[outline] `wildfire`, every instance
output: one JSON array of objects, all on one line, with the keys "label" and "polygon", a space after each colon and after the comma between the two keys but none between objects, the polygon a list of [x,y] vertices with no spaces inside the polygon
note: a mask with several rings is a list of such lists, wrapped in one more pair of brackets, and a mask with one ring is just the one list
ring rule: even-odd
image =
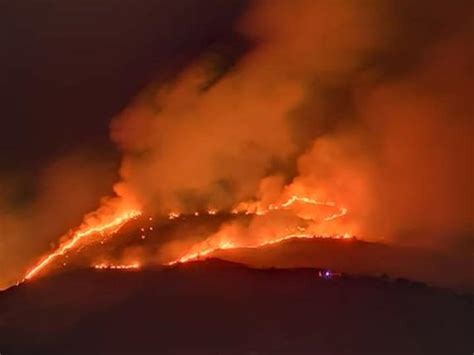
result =
[{"label": "wildfire", "polygon": [[[289,209],[293,204],[298,203],[307,204],[317,206],[323,206],[335,208],[337,207],[335,202],[331,201],[319,201],[311,198],[292,195],[289,199],[278,204],[270,204],[267,208],[261,207],[260,202],[243,202],[239,204],[231,210],[232,215],[242,213],[248,215],[253,215],[262,216],[267,214],[270,212],[285,209]],[[336,219],[345,215],[349,212],[347,209],[342,207],[335,213],[324,218],[323,221],[327,222]],[[183,214],[179,212],[173,211],[168,213],[168,219],[171,220],[177,219],[183,216]],[[209,215],[215,215],[221,211],[215,208],[209,208],[203,213]],[[200,215],[200,211],[195,211],[190,214],[198,217]]]},{"label": "wildfire", "polygon": [[[80,241],[93,236],[109,236],[114,234],[127,222],[142,215],[141,211],[129,208],[119,214],[109,221],[84,225],[70,235],[70,237],[55,250],[41,259],[35,266],[26,273],[24,280],[30,279],[60,256],[64,255],[69,251],[78,246]],[[192,261],[208,255],[218,250],[224,250],[240,248],[257,248],[275,244],[292,239],[310,239],[319,238],[350,239],[351,235],[347,233],[340,235],[327,235],[308,233],[305,228],[297,227],[299,233],[291,233],[275,238],[271,238],[251,244],[226,238],[221,239],[217,242],[211,237],[206,242],[194,245],[189,252],[177,259],[167,264],[170,265]],[[337,209],[336,203],[329,201],[321,201],[307,197],[292,195],[287,200],[264,207],[258,202],[242,202],[230,211],[234,214],[242,213],[249,215],[262,216],[277,210],[290,209],[295,203],[317,206],[325,206]],[[97,269],[136,269],[140,268],[140,263],[124,264],[116,264],[100,263],[92,266]],[[349,212],[346,208],[339,208],[336,212],[323,218],[320,222],[329,222],[344,216]],[[184,216],[181,212],[173,211],[168,214],[168,219],[173,220]],[[209,215],[215,215],[221,211],[215,208],[209,208],[201,213]],[[200,212],[196,211],[191,215],[200,216]],[[149,217],[148,221],[153,221],[153,217]],[[140,231],[146,231],[143,226]],[[150,226],[149,231],[154,229]]]},{"label": "wildfire", "polygon": [[[317,206],[324,206],[329,207],[336,208],[336,203],[332,201],[320,201],[310,198],[293,195],[285,201],[278,204],[271,204],[266,208],[261,206],[259,202],[247,202],[241,203],[231,211],[234,214],[243,213],[248,215],[253,214],[260,216],[265,215],[272,211],[280,210],[289,208],[296,203],[307,204]],[[330,221],[346,215],[349,211],[345,208],[339,208],[339,211],[330,216],[324,218],[324,221]]]},{"label": "wildfire", "polygon": [[[296,202],[300,202],[308,204],[316,205],[320,205],[334,207],[336,206],[335,202],[329,201],[318,201],[310,198],[304,197],[300,197],[296,195],[292,195],[288,200],[281,204],[282,205],[280,206],[285,208],[290,206]],[[270,204],[270,209],[272,209],[271,206],[275,206]]]},{"label": "wildfire", "polygon": [[231,241],[222,241],[213,247],[209,247],[208,243],[204,243],[199,251],[193,251],[175,260],[168,263],[168,265],[174,265],[180,263],[185,263],[191,261],[198,260],[210,254],[220,250],[224,250],[241,248],[254,249],[284,242],[285,241],[293,239],[336,239],[349,240],[353,238],[350,234],[346,233],[345,234],[332,236],[326,235],[298,234],[290,234],[279,238],[267,240],[259,243],[246,245],[244,244],[236,244]]},{"label": "wildfire", "polygon": [[[251,244],[232,241],[226,238],[214,240],[212,237],[203,243],[193,246],[190,251],[181,257],[167,264],[172,265],[199,259],[219,250],[224,250],[240,248],[257,248],[280,243],[292,239],[313,239],[320,238],[343,239],[351,239],[352,237],[348,232],[340,235],[329,235],[304,233],[305,229],[296,227],[302,233],[296,233],[286,234],[280,237],[266,239],[266,240]],[[278,204],[271,204],[264,209],[259,202],[245,202],[241,203],[230,212],[233,214],[243,213],[247,215],[252,215],[263,216],[272,211],[288,209],[296,203],[307,204],[317,206],[324,206],[336,208],[336,203],[331,201],[321,201],[307,197],[292,195],[289,199]],[[334,213],[323,218],[321,222],[329,222],[345,216],[348,212],[347,208],[341,207]],[[212,215],[217,213],[218,211],[214,209],[210,209],[206,212]]]},{"label": "wildfire", "polygon": [[328,216],[324,218],[324,222],[325,220],[326,222],[334,220],[347,214],[348,212],[349,211],[345,208],[341,208],[340,211],[332,215]]},{"label": "wildfire", "polygon": [[140,265],[139,263],[125,264],[108,264],[102,263],[104,264],[96,264],[92,266],[96,269],[105,269],[122,270],[140,269]]},{"label": "wildfire", "polygon": [[171,220],[175,219],[180,217],[181,214],[177,212],[171,212],[168,214],[168,218]]},{"label": "wildfire", "polygon": [[212,215],[216,215],[218,212],[218,210],[213,208],[211,208],[207,210],[207,214]]},{"label": "wildfire", "polygon": [[216,247],[208,247],[201,250],[197,252],[193,252],[185,255],[177,260],[168,263],[168,265],[173,265],[179,263],[184,263],[189,261],[196,260],[200,258],[216,251],[219,250],[231,249],[238,248],[234,243],[230,241],[227,241],[220,244]]},{"label": "wildfire", "polygon": [[76,231],[72,235],[70,239],[42,259],[39,263],[26,273],[24,280],[30,279],[53,261],[56,257],[63,255],[68,251],[77,246],[80,241],[90,236],[97,235],[110,235],[115,233],[126,223],[130,220],[135,218],[141,215],[141,212],[137,210],[132,209],[124,212],[117,216],[111,221],[93,226],[87,226]]}]

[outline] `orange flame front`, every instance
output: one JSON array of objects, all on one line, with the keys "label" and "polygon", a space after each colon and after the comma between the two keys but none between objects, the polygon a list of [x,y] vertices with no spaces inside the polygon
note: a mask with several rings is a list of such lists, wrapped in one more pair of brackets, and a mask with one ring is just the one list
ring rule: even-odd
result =
[{"label": "orange flame front", "polygon": [[[292,239],[312,239],[321,238],[342,239],[347,240],[353,237],[348,233],[332,235],[318,234],[293,233],[291,234],[286,234],[280,237],[274,237],[255,243],[235,242],[226,237],[222,238],[210,238],[202,243],[193,246],[189,252],[179,258],[168,263],[168,265],[173,265],[179,263],[183,263],[199,259],[219,250],[224,250],[240,248],[257,248],[280,243]],[[290,208],[293,204],[298,203],[307,204],[317,206],[326,206],[336,208],[336,203],[331,201],[320,201],[310,198],[293,195],[287,200],[278,204],[271,204],[266,208],[262,208],[258,202],[247,202],[241,203],[231,211],[234,214],[243,213],[249,215],[263,216],[273,211]],[[347,209],[343,207],[336,212],[323,218],[321,222],[329,222],[342,217],[348,213]],[[208,211],[208,214],[215,214],[217,211],[214,209]]]},{"label": "orange flame front", "polygon": [[[83,240],[96,235],[109,236],[117,232],[125,223],[143,214],[140,210],[132,208],[122,209],[120,213],[116,213],[113,218],[98,222],[86,224],[71,234],[70,238],[49,254],[42,259],[31,269],[26,274],[23,280],[29,280],[50,264],[58,257],[77,247]],[[349,239],[353,237],[348,233],[337,235],[329,235],[304,233],[305,228],[297,228],[301,233],[285,234],[279,237],[271,237],[264,240],[252,243],[232,240],[228,238],[210,238],[203,243],[195,244],[190,251],[179,258],[167,264],[170,265],[192,261],[208,255],[216,251],[240,248],[257,248],[275,244],[292,239],[307,239],[320,238]],[[307,197],[292,195],[289,199],[277,204],[271,204],[263,208],[259,202],[244,202],[237,205],[231,212],[234,214],[243,213],[247,215],[263,216],[273,211],[290,209],[296,203],[337,208],[336,203],[329,201],[320,201]],[[137,262],[129,264],[96,264],[92,267],[99,269],[138,269],[141,265]],[[346,208],[339,208],[336,212],[323,218],[320,222],[329,222],[344,216],[349,212]],[[183,213],[174,211],[168,214],[168,218],[172,220],[180,218]],[[205,213],[209,215],[215,215],[221,211],[214,208],[209,208]],[[199,212],[194,212],[193,215],[199,216]]]},{"label": "orange flame front", "polygon": [[[261,216],[266,214],[272,211],[284,209],[289,208],[296,203],[308,204],[310,205],[319,206],[336,207],[336,203],[332,201],[318,201],[318,200],[306,197],[301,197],[296,195],[292,195],[289,199],[279,204],[271,204],[266,208],[260,206],[259,202],[247,202],[241,203],[231,211],[235,214],[238,214],[236,213],[254,214]],[[324,221],[329,221],[343,216],[347,214],[348,210],[345,208],[340,208],[338,212],[328,217],[324,218]]]},{"label": "orange flame front", "polygon": [[207,243],[203,243],[201,248],[198,247],[199,251],[190,252],[179,258],[168,263],[167,265],[175,265],[175,264],[198,260],[208,255],[218,251],[223,250],[242,248],[253,249],[281,243],[288,240],[295,239],[336,239],[349,240],[353,238],[351,235],[346,233],[347,234],[330,236],[323,235],[301,234],[291,234],[280,237],[281,238],[272,239],[255,244],[248,244],[250,245],[243,244],[239,245],[231,241],[224,241],[213,247],[207,246]]},{"label": "orange flame front", "polygon": [[26,280],[30,279],[52,262],[56,258],[64,254],[78,245],[79,242],[90,236],[97,235],[110,235],[115,233],[126,223],[130,220],[135,218],[142,214],[140,211],[133,209],[122,212],[111,221],[97,225],[84,227],[73,233],[71,238],[63,244],[58,247],[57,249],[46,256],[35,266],[27,272],[24,278]]}]

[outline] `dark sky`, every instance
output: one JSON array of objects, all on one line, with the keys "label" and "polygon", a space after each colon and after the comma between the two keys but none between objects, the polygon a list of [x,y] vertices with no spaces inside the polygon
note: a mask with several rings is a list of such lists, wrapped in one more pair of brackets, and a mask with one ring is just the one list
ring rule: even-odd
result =
[{"label": "dark sky", "polygon": [[136,93],[158,75],[169,75],[201,52],[221,42],[228,42],[235,21],[246,5],[246,0],[214,0],[203,2],[199,0],[168,1],[164,0],[67,0],[4,1],[0,14],[1,47],[0,52],[1,127],[0,148],[3,153],[0,157],[0,172],[28,171],[34,175],[49,161],[72,150],[85,146],[97,146],[112,151],[113,147],[108,138],[108,125],[111,117],[123,108]]}]

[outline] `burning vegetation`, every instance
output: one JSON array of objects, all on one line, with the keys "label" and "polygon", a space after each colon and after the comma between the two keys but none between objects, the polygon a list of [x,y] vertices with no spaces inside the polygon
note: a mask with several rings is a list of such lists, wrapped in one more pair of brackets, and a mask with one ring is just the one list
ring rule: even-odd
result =
[{"label": "burning vegetation", "polygon": [[102,215],[99,220],[93,221],[91,226],[86,222],[75,231],[72,232],[64,237],[64,242],[62,242],[58,248],[43,258],[31,269],[27,272],[24,278],[26,280],[32,278],[44,268],[54,261],[57,257],[65,255],[69,251],[77,248],[85,243],[91,243],[91,238],[100,239],[104,239],[109,237],[115,233],[126,223],[132,219],[137,217],[142,213],[138,210],[130,209],[116,216],[112,216],[112,219],[104,221]]},{"label": "burning vegetation", "polygon": [[[473,201],[472,109],[471,94],[473,90],[472,59],[470,4],[462,1],[448,10],[428,2],[408,2],[404,5],[389,1],[255,0],[235,25],[234,36],[244,50],[232,51],[216,49],[197,57],[166,80],[151,84],[111,121],[110,137],[122,154],[119,181],[113,185],[114,197],[104,201],[96,211],[87,215],[81,225],[67,233],[57,242],[48,237],[38,250],[47,251],[47,243],[56,243],[34,264],[30,257],[12,261],[22,281],[34,278],[54,266],[66,264],[69,257],[112,242],[112,237],[128,224],[141,223],[136,232],[144,248],[155,239],[164,239],[146,258],[137,247],[133,258],[115,258],[103,250],[92,263],[93,267],[118,269],[137,268],[150,261],[171,265],[204,257],[218,250],[262,247],[292,239],[331,238],[343,241],[357,235],[371,241],[380,241],[464,252],[472,239]],[[181,222],[192,217],[212,220],[213,226],[205,236],[162,236],[155,233],[161,224]],[[10,215],[0,220],[6,234],[29,234]],[[50,205],[58,206],[66,194],[60,189]],[[44,218],[43,229],[54,223],[54,218]],[[439,24],[440,29],[417,28]]]},{"label": "burning vegetation", "polygon": [[[313,210],[313,216],[310,217],[307,210],[304,218],[295,216],[295,220],[304,221],[303,225],[296,225],[294,232],[288,232],[289,226],[286,227],[286,234],[280,235],[269,235],[261,236],[261,239],[246,239],[234,234],[226,235],[226,231],[221,231],[201,242],[195,244],[179,258],[165,263],[169,265],[187,262],[206,257],[216,251],[241,248],[256,248],[278,243],[292,239],[330,238],[337,239],[351,239],[350,233],[339,234],[322,234],[320,227],[326,222],[331,222],[346,215],[348,210],[344,208],[338,208],[334,202],[320,201],[311,198],[292,195],[289,199],[277,204],[271,204],[265,207],[261,203],[255,202],[241,203],[229,212],[233,215],[242,214],[248,216],[262,217],[283,211],[298,215],[299,210],[293,210],[296,206],[309,208]],[[115,234],[127,223],[141,216],[142,212],[133,208],[128,209],[122,207],[120,214],[107,217],[93,219],[89,216],[83,226],[63,237],[63,241],[58,248],[45,256],[31,269],[24,276],[25,280],[32,278],[60,257],[67,256],[67,253],[88,245],[103,243]],[[121,270],[136,269],[140,267],[140,262],[135,262],[124,264],[115,264],[107,262],[92,265],[96,269],[117,269]],[[318,208],[322,206],[337,211],[325,216],[319,214]],[[140,238],[145,239],[145,231],[153,231],[153,226],[140,227]],[[184,214],[176,212],[171,212],[167,214],[169,220],[179,219]],[[211,208],[202,213],[213,217],[222,211]],[[199,216],[200,212],[193,212],[192,216]],[[153,221],[153,217],[149,217],[148,221]]]}]

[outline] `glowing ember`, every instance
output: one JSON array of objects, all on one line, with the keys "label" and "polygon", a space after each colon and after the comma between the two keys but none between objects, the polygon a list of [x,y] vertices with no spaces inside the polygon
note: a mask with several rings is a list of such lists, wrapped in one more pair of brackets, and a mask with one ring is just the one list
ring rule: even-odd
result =
[{"label": "glowing ember", "polygon": [[171,220],[175,219],[180,217],[181,214],[177,212],[171,212],[168,214],[168,218]]},{"label": "glowing ember", "polygon": [[110,235],[115,233],[126,223],[130,220],[135,218],[142,214],[137,210],[128,210],[117,216],[111,221],[106,223],[102,223],[94,226],[88,226],[73,233],[71,238],[50,254],[44,257],[39,263],[26,273],[24,279],[30,279],[53,261],[56,257],[63,255],[68,251],[77,246],[80,241],[90,236],[97,235]]},{"label": "glowing ember", "polygon": [[97,264],[92,266],[96,269],[105,269],[122,270],[140,269],[140,265],[139,263],[125,264],[107,264],[103,263],[105,264]]},{"label": "glowing ember", "polygon": [[210,215],[216,215],[218,211],[217,209],[211,209],[213,208],[209,209],[208,208],[207,213]]}]

